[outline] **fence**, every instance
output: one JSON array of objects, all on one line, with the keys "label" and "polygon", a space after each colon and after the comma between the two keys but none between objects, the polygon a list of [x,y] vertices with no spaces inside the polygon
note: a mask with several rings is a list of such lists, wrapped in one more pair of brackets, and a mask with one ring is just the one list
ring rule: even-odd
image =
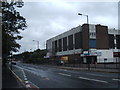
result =
[{"label": "fence", "polygon": [[86,68],[91,67],[89,68],[94,68],[107,69],[120,69],[120,63],[109,63],[111,64],[107,63],[103,64],[105,63],[100,63],[98,64],[66,64],[63,66],[71,67],[75,67]]}]

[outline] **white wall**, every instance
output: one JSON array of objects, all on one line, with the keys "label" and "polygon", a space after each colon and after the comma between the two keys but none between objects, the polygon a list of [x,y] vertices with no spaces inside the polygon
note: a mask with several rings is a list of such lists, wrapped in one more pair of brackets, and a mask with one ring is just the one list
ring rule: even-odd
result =
[{"label": "white wall", "polygon": [[97,50],[97,52],[101,52],[101,56],[97,56],[97,62],[99,63],[100,62],[104,62],[104,59],[107,58],[107,60],[105,62],[116,62],[116,58],[113,57],[113,52],[116,50],[111,49],[109,50]]}]

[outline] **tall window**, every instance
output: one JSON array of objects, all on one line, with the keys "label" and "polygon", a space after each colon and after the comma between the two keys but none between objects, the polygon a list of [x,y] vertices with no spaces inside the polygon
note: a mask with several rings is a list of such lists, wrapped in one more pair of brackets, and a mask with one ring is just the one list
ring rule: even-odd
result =
[{"label": "tall window", "polygon": [[58,50],[57,45],[57,39],[55,42],[55,52],[59,51]]},{"label": "tall window", "polygon": [[114,50],[115,46],[114,39],[114,35],[110,35],[109,33],[108,37],[109,35],[109,48],[113,48]]},{"label": "tall window", "polygon": [[64,37],[63,40],[63,51],[67,51],[67,37]]},{"label": "tall window", "polygon": [[116,41],[117,49],[120,49],[120,35],[116,35]]},{"label": "tall window", "polygon": [[73,49],[73,35],[69,35],[71,36],[68,36],[68,49],[71,50]]},{"label": "tall window", "polygon": [[63,51],[62,50],[62,39],[60,39],[58,40],[59,52]]},{"label": "tall window", "polygon": [[79,49],[82,48],[82,33],[80,32],[76,33],[75,34],[75,49]]}]

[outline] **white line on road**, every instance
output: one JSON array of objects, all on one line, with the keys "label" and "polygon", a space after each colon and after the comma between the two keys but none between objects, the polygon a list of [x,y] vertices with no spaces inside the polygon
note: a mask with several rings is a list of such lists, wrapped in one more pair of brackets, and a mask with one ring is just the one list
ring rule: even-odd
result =
[{"label": "white line on road", "polygon": [[65,69],[58,69],[62,71],[68,71]]},{"label": "white line on road", "polygon": [[39,87],[30,81],[29,82],[35,86],[36,88],[40,88]]},{"label": "white line on road", "polygon": [[66,71],[68,70],[63,70]]},{"label": "white line on road", "polygon": [[113,79],[111,80],[120,81],[120,79]]},{"label": "white line on road", "polygon": [[87,73],[85,74],[90,75],[97,76],[106,77],[103,75],[93,74]]},{"label": "white line on road", "polygon": [[25,81],[26,84],[30,83],[28,82],[30,81]]},{"label": "white line on road", "polygon": [[[37,88],[39,88],[39,87],[30,81],[28,81],[27,77],[24,71],[25,70],[26,70],[28,70],[19,66],[15,66],[18,68],[22,69],[23,74],[25,82],[27,88],[31,88],[31,87],[29,83],[29,82]],[[24,69],[24,70],[23,70],[23,69]]]},{"label": "white line on road", "polygon": [[25,86],[28,88],[30,88],[30,85],[28,84]]},{"label": "white line on road", "polygon": [[22,67],[15,65],[14,67],[21,68],[19,69],[24,69]]},{"label": "white line on road", "polygon": [[105,81],[94,79],[87,78],[83,77],[78,77],[81,79],[94,81],[106,83],[107,83],[109,82]]},{"label": "white line on road", "polygon": [[72,75],[62,73],[58,73],[58,74],[66,76],[70,76],[69,77]]}]

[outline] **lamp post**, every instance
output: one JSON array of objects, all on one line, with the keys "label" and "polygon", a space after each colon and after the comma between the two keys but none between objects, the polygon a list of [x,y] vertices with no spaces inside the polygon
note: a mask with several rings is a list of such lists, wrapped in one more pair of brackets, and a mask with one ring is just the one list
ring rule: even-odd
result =
[{"label": "lamp post", "polygon": [[89,24],[88,15],[83,14],[79,13],[78,14],[78,15],[82,15],[87,17],[87,24]]},{"label": "lamp post", "polygon": [[[87,24],[89,24],[88,15],[83,14],[79,13],[77,14],[79,15],[88,17],[87,18]],[[88,66],[88,70],[90,70],[90,64],[91,62],[87,60]],[[88,47],[88,57],[89,55],[89,50],[90,42],[88,40],[89,45],[88,43],[89,46]],[[88,37],[88,39],[89,39],[89,38]]]},{"label": "lamp post", "polygon": [[39,41],[35,40],[32,40],[37,42],[37,49],[39,49]]}]

